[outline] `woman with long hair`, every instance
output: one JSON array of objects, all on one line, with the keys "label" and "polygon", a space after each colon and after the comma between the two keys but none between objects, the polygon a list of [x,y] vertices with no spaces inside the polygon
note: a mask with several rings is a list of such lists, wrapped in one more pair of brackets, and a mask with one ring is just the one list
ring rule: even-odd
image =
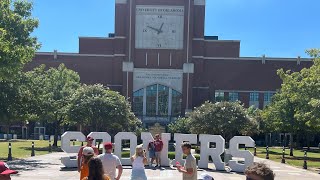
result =
[{"label": "woman with long hair", "polygon": [[110,178],[104,175],[104,172],[102,162],[99,158],[95,157],[94,157],[92,158],[91,158],[88,165],[89,167],[89,173],[88,177],[83,178],[82,180],[110,180]]},{"label": "woman with long hair", "polygon": [[131,180],[147,180],[147,178],[145,172],[145,165],[149,164],[148,163],[148,159],[147,161],[145,150],[143,150],[143,148],[142,144],[136,147],[135,153],[131,158],[132,163],[132,167]]}]

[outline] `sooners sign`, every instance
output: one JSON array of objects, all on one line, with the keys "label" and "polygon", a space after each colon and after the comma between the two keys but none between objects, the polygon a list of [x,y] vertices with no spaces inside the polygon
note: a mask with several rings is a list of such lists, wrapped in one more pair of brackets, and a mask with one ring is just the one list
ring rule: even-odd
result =
[{"label": "sooners sign", "polygon": [[[221,156],[225,151],[225,139],[221,135],[217,135],[199,134],[200,150],[200,160],[198,163],[199,168],[208,168],[209,156],[211,156],[214,165],[217,170],[225,170],[225,163],[222,161]],[[251,137],[247,136],[234,136],[229,143],[229,151],[232,156],[238,159],[240,158],[244,160],[244,163],[239,163],[238,160],[230,160],[229,165],[232,171],[240,172],[244,172],[245,168],[253,163],[254,157],[250,151],[246,150],[239,150],[239,144],[243,144],[247,147],[254,147],[255,143]],[[131,165],[130,158],[124,158],[121,156],[122,150],[122,140],[130,140],[130,154],[133,155],[137,144],[137,137],[134,133],[130,132],[120,132],[114,136],[114,142],[115,146],[114,149],[114,153],[120,158],[123,165]],[[182,134],[174,133],[174,141],[176,142],[175,157],[172,163],[173,165],[176,162],[184,163],[182,151],[180,144],[186,141],[190,142],[192,144],[198,144],[198,138],[197,134]],[[80,132],[74,132],[70,131],[63,134],[61,140],[62,141],[61,148],[64,152],[69,153],[78,153],[80,146],[70,146],[70,140],[85,141],[86,137]],[[170,166],[170,161],[168,157],[168,142],[170,141],[171,135],[170,133],[162,133],[161,136],[164,146],[161,155],[161,166]],[[95,139],[93,143],[95,143],[95,140],[100,139],[104,142],[111,142],[111,136],[106,132],[92,132],[87,136],[91,136]],[[141,138],[143,142],[143,147],[147,150],[148,143],[153,139],[152,133],[147,132],[141,133]],[[210,143],[215,143],[217,147],[213,148],[209,147]]]}]

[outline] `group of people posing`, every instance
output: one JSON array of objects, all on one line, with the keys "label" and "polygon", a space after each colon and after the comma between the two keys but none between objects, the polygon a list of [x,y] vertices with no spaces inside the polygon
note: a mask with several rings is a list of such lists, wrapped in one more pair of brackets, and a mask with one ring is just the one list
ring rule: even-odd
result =
[{"label": "group of people posing", "polygon": [[[80,180],[119,180],[122,174],[123,168],[120,160],[117,156],[113,154],[113,146],[111,142],[104,143],[105,153],[99,155],[98,148],[93,145],[93,137],[87,137],[87,145],[80,148],[78,155],[78,171],[80,174]],[[150,159],[150,165],[149,163],[144,149],[142,144],[137,146],[135,150],[135,154],[131,158],[132,165],[131,180],[148,180],[145,171],[145,166],[148,165],[156,168],[161,166],[161,152],[163,148],[163,143],[159,135],[157,134],[154,141],[150,141],[148,145],[148,150]],[[181,147],[183,151],[187,156],[186,161],[184,166],[177,164],[177,170],[183,174],[183,179],[188,180],[197,180],[197,169],[196,160],[191,153],[191,144],[187,143],[183,143]],[[154,161],[156,163],[154,167],[153,165]]]},{"label": "group of people posing", "polygon": [[[104,143],[105,153],[99,155],[98,148],[93,145],[93,137],[87,137],[87,145],[80,148],[78,155],[78,171],[80,174],[80,180],[119,180],[123,172],[123,168],[120,160],[117,156],[113,154],[113,144],[110,142]],[[149,156],[151,160],[150,161],[150,165],[148,162],[147,156],[142,144],[137,146],[135,150],[135,154],[131,158],[132,165],[131,180],[148,180],[145,171],[145,166],[148,165],[152,167],[161,167],[161,152],[163,148],[163,143],[158,134],[157,134],[154,141],[150,141],[148,145]],[[181,144],[182,151],[186,156],[185,163],[184,165],[176,164],[176,169],[182,173],[183,180],[198,180],[197,171],[197,165],[195,157],[191,154],[191,144],[187,142]],[[256,163],[252,166],[247,168],[246,172],[245,172],[247,180],[274,180],[274,174],[271,169],[262,163]],[[208,179],[213,179],[210,175]],[[153,166],[154,161],[157,163]]]}]

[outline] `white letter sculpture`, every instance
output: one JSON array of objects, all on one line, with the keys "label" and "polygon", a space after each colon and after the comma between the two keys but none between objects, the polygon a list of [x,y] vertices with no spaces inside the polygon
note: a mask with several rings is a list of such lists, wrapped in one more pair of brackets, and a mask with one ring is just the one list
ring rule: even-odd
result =
[{"label": "white letter sculpture", "polygon": [[135,149],[137,145],[137,137],[134,133],[130,132],[120,132],[116,134],[114,138],[115,144],[115,148],[114,153],[120,158],[122,165],[131,165],[131,161],[129,156],[129,158],[122,158],[122,140],[130,140],[130,156],[131,156],[135,153]]},{"label": "white letter sculpture", "polygon": [[229,146],[230,153],[233,157],[242,158],[244,158],[244,164],[239,164],[237,160],[231,160],[229,161],[229,165],[232,170],[233,171],[240,172],[244,172],[246,168],[247,167],[253,164],[254,160],[254,156],[253,155],[250,151],[246,150],[239,150],[239,144],[245,144],[246,147],[254,147],[255,143],[255,142],[251,137],[247,136],[234,136],[230,141],[230,148]]},{"label": "white letter sculpture", "polygon": [[61,137],[61,148],[64,152],[69,153],[78,153],[81,147],[82,146],[70,146],[70,140],[75,139],[81,142],[86,141],[86,137],[81,132],[67,131]]},{"label": "white letter sculpture", "polygon": [[[78,141],[82,142],[86,140],[86,137],[81,132],[77,132],[67,131],[69,132],[65,132],[61,137],[61,148],[64,152],[69,153],[78,153],[81,147],[79,146],[70,146],[70,140],[75,139]],[[76,158],[72,158],[69,156],[65,157],[61,157],[61,161],[64,166],[68,168],[72,168],[77,167],[77,160]]]},{"label": "white letter sculpture", "polygon": [[[201,168],[208,168],[209,158],[210,155],[215,166],[216,170],[225,170],[225,165],[223,161],[221,159],[221,154],[225,153],[224,152],[225,146],[225,140],[222,136],[218,135],[214,135],[200,134],[199,140],[201,144],[200,153],[200,161],[198,162],[198,166]],[[214,142],[216,143],[216,147],[214,148],[209,148],[210,142]]]}]

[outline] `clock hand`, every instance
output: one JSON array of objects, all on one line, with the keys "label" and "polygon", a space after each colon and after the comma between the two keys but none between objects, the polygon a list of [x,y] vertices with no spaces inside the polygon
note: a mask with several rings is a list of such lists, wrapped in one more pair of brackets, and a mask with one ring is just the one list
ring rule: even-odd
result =
[{"label": "clock hand", "polygon": [[149,28],[155,31],[159,34],[159,30],[150,26],[146,26]]},{"label": "clock hand", "polygon": [[165,23],[162,23],[159,29],[158,34],[162,33],[163,31],[162,32],[162,28],[164,24]]}]

